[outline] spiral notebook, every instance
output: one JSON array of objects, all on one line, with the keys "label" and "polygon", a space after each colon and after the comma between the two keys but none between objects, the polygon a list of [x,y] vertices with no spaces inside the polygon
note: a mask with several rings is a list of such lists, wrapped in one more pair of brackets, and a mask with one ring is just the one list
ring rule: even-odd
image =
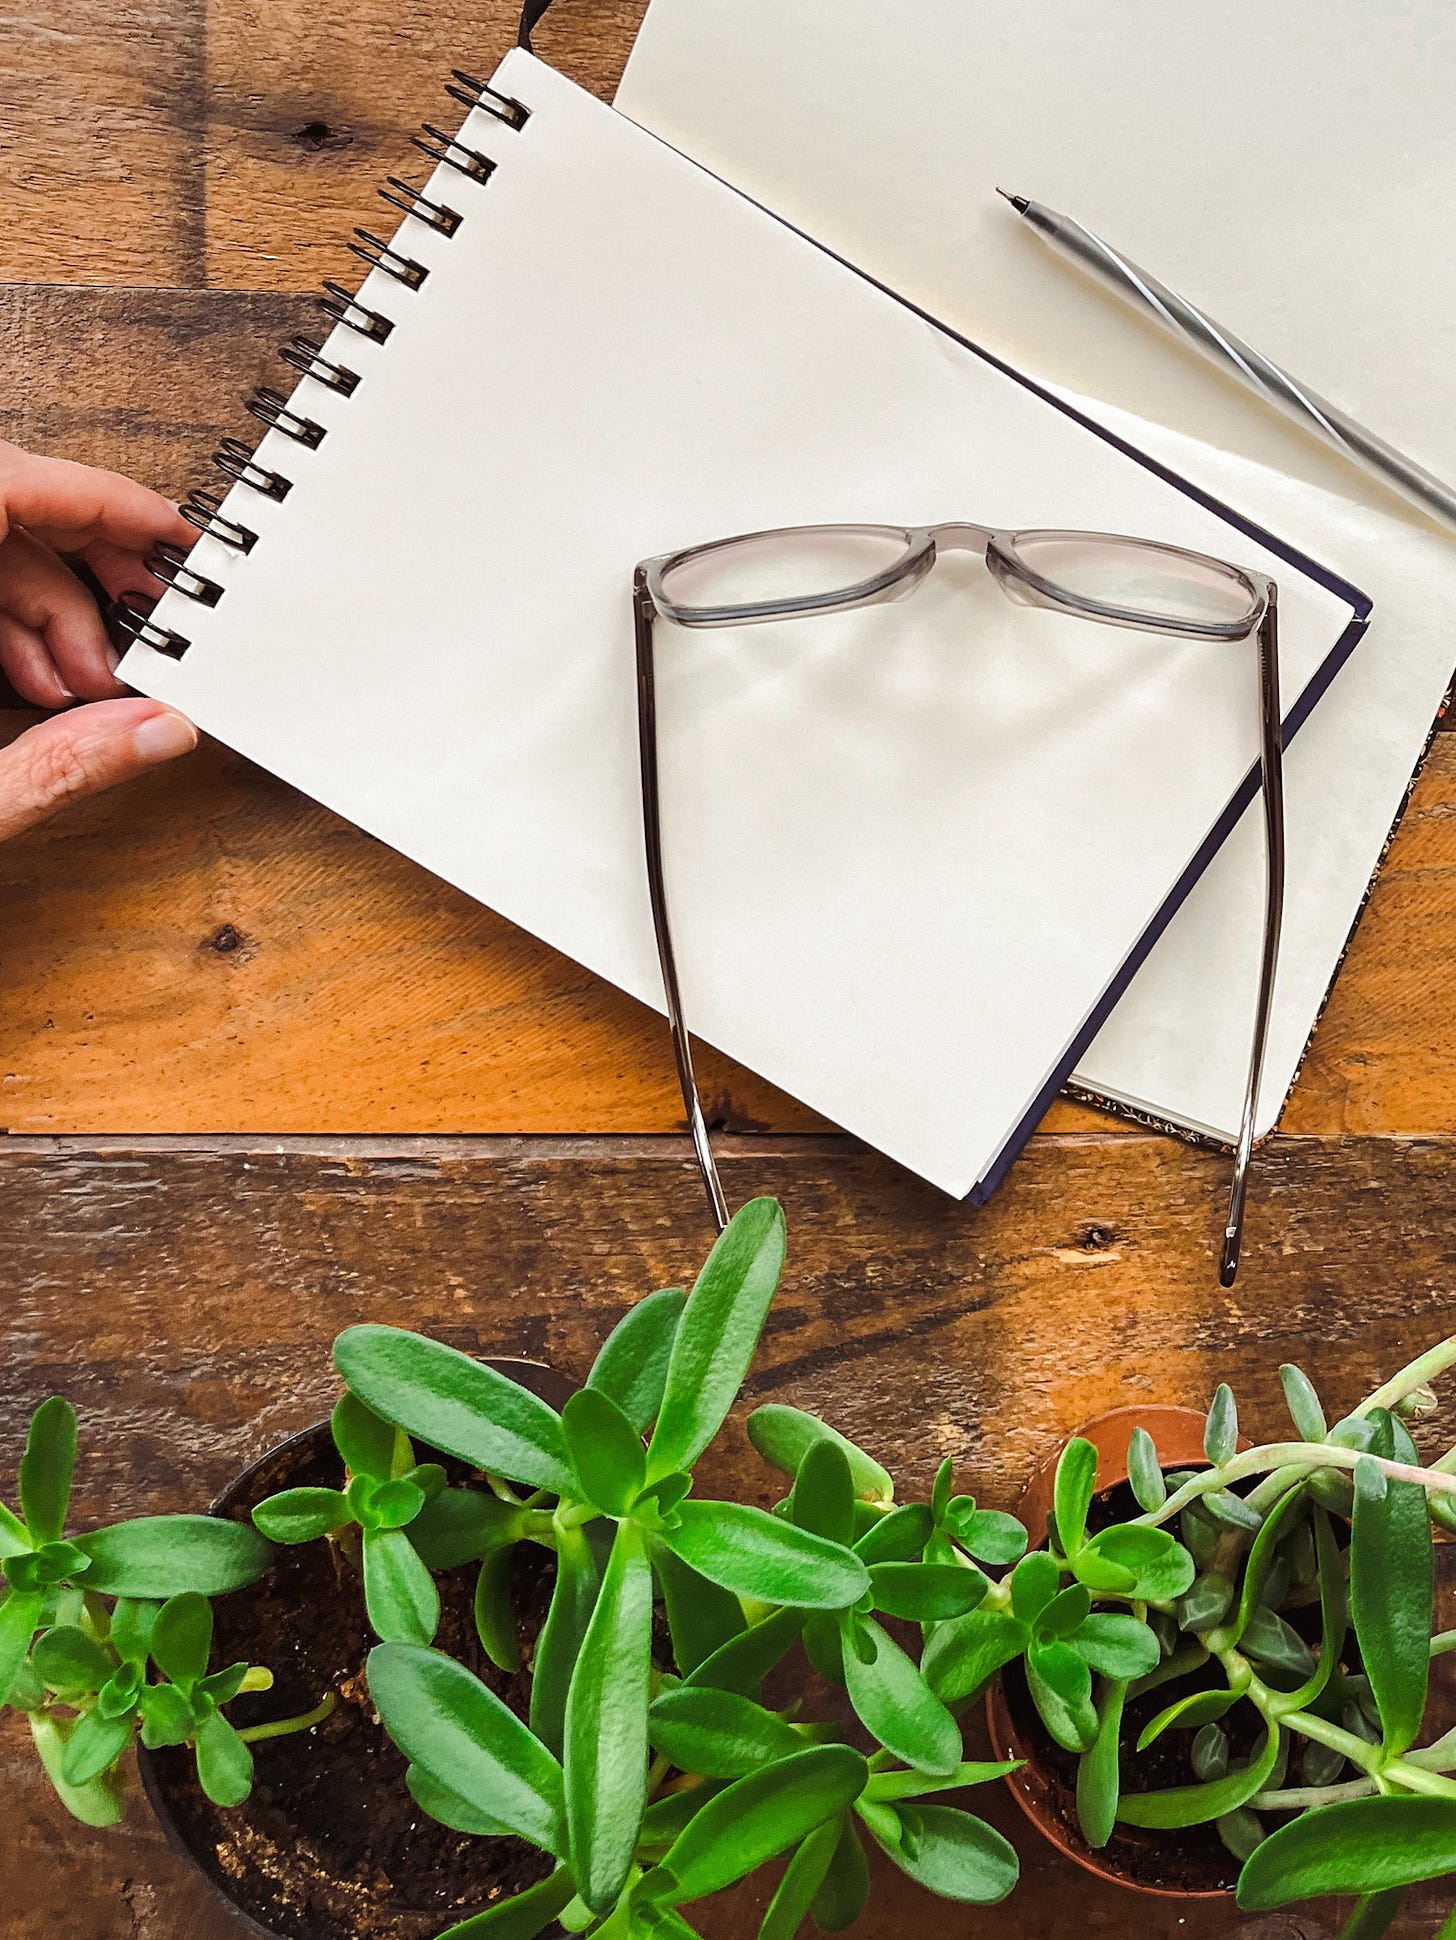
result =
[{"label": "spiral notebook", "polygon": [[[1048,250],[993,192],[999,184],[1071,214],[1367,425],[1446,478],[1456,476],[1456,417],[1448,374],[1456,314],[1456,260],[1449,247],[1456,43],[1448,0],[1404,0],[1399,10],[1345,0],[1048,0],[1027,7],[972,0],[652,0],[616,102],[620,110],[948,321],[1070,393],[1087,413],[1359,582],[1376,604],[1371,630],[1285,762],[1288,896],[1258,1126],[1268,1130],[1288,1095],[1452,677],[1456,555],[1452,537]],[[1262,829],[1254,806],[1191,894],[1073,1073],[1073,1087],[1178,1129],[1230,1140],[1239,1126],[1260,948]]]},{"label": "spiral notebook", "polygon": [[[698,541],[785,523],[940,521],[1117,529],[1232,558],[1280,578],[1287,726],[1295,728],[1360,634],[1363,596],[845,264],[520,50],[487,83],[461,83],[470,110],[457,133],[423,138],[438,165],[394,235],[358,241],[372,267],[356,296],[335,285],[325,301],[337,325],[323,346],[292,345],[299,383],[253,400],[269,427],[256,452],[224,446],[227,498],[192,501],[205,533],[190,556],[158,561],[171,584],[124,661],[124,678],[644,1001],[662,1008],[641,845],[629,586],[637,560]],[[659,700],[666,863],[685,1001],[704,1037],[950,1192],[983,1193],[994,1182],[1250,794],[1257,736],[1253,650],[1120,633],[1009,604],[971,556],[945,562],[909,602],[777,627],[659,635]]]}]

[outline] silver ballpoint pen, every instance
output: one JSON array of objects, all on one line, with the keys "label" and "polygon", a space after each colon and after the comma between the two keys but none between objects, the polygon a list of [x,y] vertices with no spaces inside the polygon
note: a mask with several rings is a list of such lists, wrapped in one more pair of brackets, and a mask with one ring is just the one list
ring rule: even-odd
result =
[{"label": "silver ballpoint pen", "polygon": [[1342,454],[1447,527],[1456,528],[1456,490],[1314,392],[1125,257],[1075,219],[1057,213],[1025,197],[997,190],[1042,238],[1135,307],[1190,344]]}]

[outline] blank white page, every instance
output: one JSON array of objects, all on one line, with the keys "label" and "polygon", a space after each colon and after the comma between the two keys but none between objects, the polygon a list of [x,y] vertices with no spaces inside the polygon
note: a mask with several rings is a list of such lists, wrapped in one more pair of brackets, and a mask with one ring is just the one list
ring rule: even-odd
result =
[{"label": "blank white page", "polygon": [[[134,648],[124,677],[452,882],[660,1009],[641,843],[629,587],[635,561],[685,544],[772,525],[833,520],[1098,527],[1161,537],[1280,575],[1287,697],[1292,703],[1353,639],[1349,602],[525,54],[514,53],[495,82],[533,111],[519,133],[476,111],[462,135],[500,164],[484,187],[442,168],[428,191],[465,218],[451,240],[407,221],[397,242],[430,271],[418,293],[374,272],[360,295],[397,321],[381,347],[340,328],[325,349],[362,376],[351,399],[303,379],[294,406],[327,428],[315,452],[270,432],[259,460],[296,480],[281,506],[238,487],[225,509],[260,534],[246,559],[203,539],[192,563],[227,587],[215,610],[168,594],[156,618],[193,642],[180,662]],[[1257,746],[1253,646],[1169,642],[1012,607],[975,560],[947,559],[911,600],[856,615],[713,634],[659,631],[667,865],[688,1015],[702,1035],[952,1193],[986,1179],[1069,1056],[1247,774]]]}]

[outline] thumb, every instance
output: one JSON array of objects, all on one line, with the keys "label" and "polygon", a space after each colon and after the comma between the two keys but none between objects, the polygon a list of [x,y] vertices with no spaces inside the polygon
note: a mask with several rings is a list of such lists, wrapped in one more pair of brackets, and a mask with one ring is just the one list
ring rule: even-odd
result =
[{"label": "thumb", "polygon": [[188,752],[197,744],[197,731],[184,716],[154,700],[140,698],[97,702],[56,715],[28,730],[0,752],[0,840],[5,840],[43,821],[67,803],[129,780],[154,766]]}]

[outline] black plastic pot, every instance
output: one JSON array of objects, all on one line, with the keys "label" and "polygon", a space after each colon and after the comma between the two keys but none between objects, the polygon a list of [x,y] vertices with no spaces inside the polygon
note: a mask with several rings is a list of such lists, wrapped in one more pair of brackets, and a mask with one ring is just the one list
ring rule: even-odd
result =
[{"label": "black plastic pot", "polygon": [[[182,1775],[182,1761],[191,1755],[177,1750],[153,1753],[138,1745],[137,1762],[143,1789],[169,1843],[205,1881],[213,1897],[226,1907],[241,1930],[267,1940],[290,1940],[280,1927],[266,1924],[235,1897],[214,1851],[202,1851],[179,1818],[174,1801],[183,1787],[196,1788],[195,1771],[188,1782]],[[290,1483],[290,1471],[333,1453],[330,1425],[326,1418],[280,1443],[247,1467],[210,1507],[210,1514],[236,1520],[245,1519],[257,1501]],[[559,1409],[574,1386],[549,1365],[524,1360],[491,1358],[487,1364],[524,1385]],[[400,1918],[418,1923],[420,1935],[438,1931],[476,1908],[435,1912],[425,1908],[397,1907]],[[368,1906],[359,1905],[357,1926],[351,1919],[349,1931],[364,1934],[403,1932],[398,1922],[391,1928],[383,1896],[378,1903],[379,1922],[370,1923]],[[295,1740],[298,1758],[309,1757],[309,1734]],[[274,1747],[290,1743],[285,1739],[271,1741]],[[289,1932],[313,1931],[294,1925]]]}]

